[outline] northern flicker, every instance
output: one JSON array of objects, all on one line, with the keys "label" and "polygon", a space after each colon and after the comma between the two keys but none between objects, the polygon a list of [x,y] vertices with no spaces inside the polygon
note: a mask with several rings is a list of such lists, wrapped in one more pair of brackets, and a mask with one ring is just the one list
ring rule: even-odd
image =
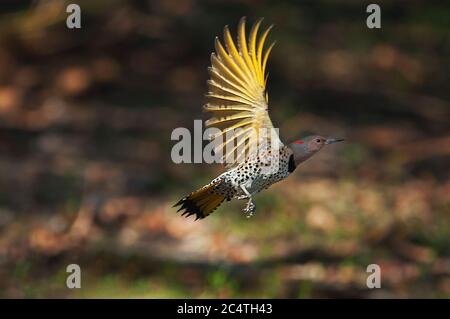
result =
[{"label": "northern flicker", "polygon": [[[268,113],[268,96],[266,92],[267,77],[265,72],[268,59],[274,43],[265,50],[264,45],[269,32],[273,26],[268,27],[259,37],[258,33],[262,20],[260,18],[253,26],[247,39],[245,25],[246,21],[244,17],[239,22],[237,40],[235,44],[227,25],[224,29],[225,48],[216,36],[215,41],[215,52],[211,56],[210,79],[208,83],[209,92],[207,94],[208,102],[204,107],[204,111],[212,113],[212,117],[206,122],[206,126],[220,128],[220,133],[211,138],[219,142],[215,150],[223,152],[223,160],[226,164],[226,171],[203,187],[178,201],[173,207],[180,206],[178,211],[187,217],[195,214],[196,220],[204,218],[210,214],[227,199],[248,200],[243,212],[250,218],[257,208],[253,200],[253,195],[286,178],[303,162],[318,152],[326,145],[341,141],[343,139],[327,138],[318,135],[308,136],[284,146],[277,133],[273,134],[274,128]],[[227,139],[228,133],[233,130],[238,130],[238,133]],[[263,129],[272,133],[262,136]]]}]

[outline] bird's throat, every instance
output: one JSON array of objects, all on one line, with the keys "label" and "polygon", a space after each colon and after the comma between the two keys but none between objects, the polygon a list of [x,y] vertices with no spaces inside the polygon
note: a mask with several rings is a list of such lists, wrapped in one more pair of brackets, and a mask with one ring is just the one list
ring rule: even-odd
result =
[{"label": "bird's throat", "polygon": [[303,152],[305,153],[297,154],[292,154],[293,166],[296,167],[300,165],[303,162],[307,160],[313,155],[316,153],[314,152]]}]

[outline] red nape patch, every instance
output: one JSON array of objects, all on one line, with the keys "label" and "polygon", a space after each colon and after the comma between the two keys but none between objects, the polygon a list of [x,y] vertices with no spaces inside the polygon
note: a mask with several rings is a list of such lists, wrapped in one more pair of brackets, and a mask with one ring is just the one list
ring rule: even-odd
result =
[{"label": "red nape patch", "polygon": [[295,142],[294,140],[294,144],[303,144],[304,142],[300,140],[296,140]]}]

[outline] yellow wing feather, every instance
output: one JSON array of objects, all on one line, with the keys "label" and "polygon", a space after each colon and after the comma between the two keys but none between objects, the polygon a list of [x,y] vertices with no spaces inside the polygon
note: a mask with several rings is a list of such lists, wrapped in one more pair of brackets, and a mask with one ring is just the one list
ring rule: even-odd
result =
[{"label": "yellow wing feather", "polygon": [[[259,149],[250,147],[258,144],[260,129],[272,130],[273,126],[268,113],[268,101],[266,89],[267,76],[266,69],[268,58],[273,47],[274,43],[264,50],[265,43],[272,26],[268,27],[258,39],[258,33],[263,19],[258,20],[252,27],[247,42],[245,21],[243,17],[238,25],[237,40],[235,44],[227,25],[224,29],[224,47],[218,38],[214,39],[216,52],[211,55],[210,79],[208,83],[209,91],[207,95],[209,102],[204,106],[204,110],[212,113],[212,117],[206,122],[207,126],[220,128],[222,133],[214,135],[213,139],[222,138],[221,142],[215,147],[216,151],[221,151],[228,167],[235,166],[250,155],[250,150]],[[236,129],[241,129],[237,135],[230,137],[227,133]],[[270,143],[276,142],[279,147],[283,145],[276,134],[276,141],[270,140]]]}]

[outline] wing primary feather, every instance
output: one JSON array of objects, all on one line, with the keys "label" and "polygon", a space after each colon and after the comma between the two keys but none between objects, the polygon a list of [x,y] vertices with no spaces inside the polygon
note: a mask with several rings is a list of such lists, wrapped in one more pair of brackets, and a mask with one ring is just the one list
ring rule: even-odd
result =
[{"label": "wing primary feather", "polygon": [[215,45],[218,58],[218,59],[222,61],[236,73],[236,75],[240,77],[244,82],[248,84],[249,80],[247,77],[241,70],[235,62],[226,51],[224,47],[222,45],[219,39],[216,37]]},{"label": "wing primary feather", "polygon": [[222,91],[222,92],[229,93],[231,94],[239,97],[246,101],[247,104],[252,104],[251,97],[249,97],[245,94],[241,92],[236,91],[232,89],[224,87],[212,80],[208,80],[207,82],[209,86]]},{"label": "wing primary feather", "polygon": [[[238,132],[238,133],[233,136],[233,138],[239,139],[241,136],[248,133],[248,131],[253,129],[252,127],[248,127],[248,128],[243,129]],[[225,133],[223,131],[217,134],[212,137],[213,139],[217,138]],[[225,144],[229,142],[227,142],[226,143],[222,143],[223,146]],[[231,138],[230,140],[232,140]]]},{"label": "wing primary feather", "polygon": [[245,111],[252,112],[252,108],[245,104],[241,104],[219,105],[212,105],[208,102],[207,104],[203,106],[204,111],[211,112],[218,112],[225,111],[223,112],[241,111]]},{"label": "wing primary feather", "polygon": [[259,28],[264,18],[260,18],[253,26],[250,32],[249,41],[250,54],[252,59],[254,69],[255,69],[259,83],[262,84],[263,78],[258,67],[257,56],[257,49],[256,45],[257,35]]},{"label": "wing primary feather", "polygon": [[[252,120],[242,120],[228,127],[223,129],[222,132],[226,133],[237,128],[249,125],[252,123]],[[205,124],[208,126],[211,126],[207,124]]]},{"label": "wing primary feather", "polygon": [[248,102],[244,99],[243,98],[230,96],[218,94],[214,94],[213,92],[209,92],[206,96],[212,98],[214,98],[222,100],[231,101],[245,104]]},{"label": "wing primary feather", "polygon": [[233,40],[228,26],[225,26],[224,30],[224,34],[225,44],[228,52],[231,56],[235,62],[236,62],[246,75],[247,80],[249,80],[248,82],[251,86],[251,75],[250,71],[243,60],[239,53]]},{"label": "wing primary feather", "polygon": [[253,63],[249,55],[246,37],[246,18],[244,17],[240,20],[238,28],[238,41],[239,51],[248,68],[252,74],[252,77],[257,76]]},{"label": "wing primary feather", "polygon": [[[276,41],[274,41],[265,52],[262,67],[262,74],[265,74],[266,67],[268,59],[269,56],[271,51],[276,43]],[[268,78],[266,78],[265,83],[267,79]]]},{"label": "wing primary feather", "polygon": [[225,83],[237,90],[242,94],[246,96],[246,97],[250,99],[252,99],[256,98],[241,86],[231,81],[222,75],[214,68],[209,68],[209,70],[211,77],[216,77]]},{"label": "wing primary feather", "polygon": [[[208,83],[209,92],[206,94],[209,100],[207,104],[203,106],[203,111],[212,113],[211,118],[205,123],[207,127],[215,127],[219,129],[210,139],[215,141],[214,150],[223,151],[222,160],[226,162],[230,156],[234,155],[233,161],[238,160],[236,164],[228,161],[226,165],[227,169],[234,166],[241,160],[246,158],[261,147],[259,133],[261,128],[268,129],[274,129],[268,113],[268,97],[266,89],[268,78],[267,69],[269,57],[275,42],[266,48],[266,41],[273,25],[261,31],[262,18],[258,19],[247,35],[246,26],[246,18],[244,17],[239,21],[237,36],[233,39],[229,27],[225,25],[223,41],[215,38],[215,52],[211,56],[210,79]],[[270,143],[275,142],[279,145],[283,145],[278,136],[272,137]],[[231,135],[228,133],[240,128]]]},{"label": "wing primary feather", "polygon": [[271,25],[266,29],[260,38],[259,43],[258,41],[257,57],[258,65],[261,71],[262,76],[264,76],[264,74],[262,68],[262,54],[265,41],[270,31],[273,27],[275,25]]},{"label": "wing primary feather", "polygon": [[210,126],[225,122],[241,119],[250,118],[254,117],[253,116],[253,114],[246,112],[243,112],[224,117],[216,118],[212,118],[206,121],[206,125]]},{"label": "wing primary feather", "polygon": [[243,80],[236,75],[220,60],[219,60],[217,56],[213,54],[211,58],[212,67],[210,69],[215,71],[218,73],[223,72],[225,77],[225,74],[228,78],[229,76],[229,81],[234,81],[236,85],[237,86],[243,91],[249,91],[246,89],[247,83],[246,85],[245,80]]}]

